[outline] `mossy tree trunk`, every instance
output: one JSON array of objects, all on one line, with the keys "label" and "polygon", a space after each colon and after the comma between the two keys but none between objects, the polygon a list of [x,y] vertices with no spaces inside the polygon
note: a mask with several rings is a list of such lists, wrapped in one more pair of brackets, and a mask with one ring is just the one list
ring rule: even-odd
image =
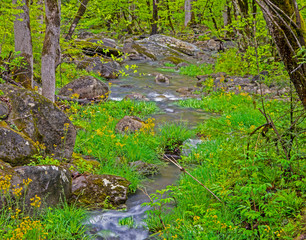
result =
[{"label": "mossy tree trunk", "polygon": [[15,81],[19,83],[26,88],[33,88],[33,56],[32,41],[30,24],[29,9],[29,0],[20,0],[22,1],[13,0],[13,4],[18,4],[17,8],[21,11],[16,17],[14,24],[14,29],[15,51],[20,53],[23,58],[21,66],[14,70],[14,77]]},{"label": "mossy tree trunk", "polygon": [[59,63],[60,49],[59,41],[60,37],[60,10],[61,0],[45,0],[45,7],[46,29],[45,36],[42,53],[41,67],[42,87],[42,95],[54,102],[55,98],[55,72],[58,61]]},{"label": "mossy tree trunk", "polygon": [[306,109],[306,63],[300,64],[298,59],[295,57],[298,51],[303,47],[305,47],[305,41],[306,31],[305,24],[298,10],[296,0],[265,0],[257,1],[262,10],[270,32],[276,44],[279,54],[281,57],[289,74],[290,78],[303,105]]},{"label": "mossy tree trunk", "polygon": [[87,8],[87,3],[88,5],[89,0],[83,0],[80,4],[80,6],[76,15],[73,21],[65,38],[66,40],[70,40],[79,22],[85,13]]}]

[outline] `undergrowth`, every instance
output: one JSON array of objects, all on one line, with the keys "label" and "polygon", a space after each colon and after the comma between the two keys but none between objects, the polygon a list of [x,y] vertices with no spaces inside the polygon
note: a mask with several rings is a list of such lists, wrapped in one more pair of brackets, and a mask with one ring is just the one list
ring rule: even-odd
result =
[{"label": "undergrowth", "polygon": [[[163,209],[155,209],[149,212],[147,221],[149,229],[162,239],[291,239],[305,232],[305,202],[306,192],[305,169],[305,138],[302,138],[305,127],[303,108],[298,104],[294,104],[293,114],[294,120],[290,117],[291,107],[290,102],[279,100],[265,100],[264,109],[260,100],[243,93],[237,96],[231,93],[219,92],[206,97],[201,100],[191,99],[178,102],[181,106],[197,108],[220,113],[219,117],[207,120],[198,126],[197,131],[203,142],[187,157],[183,157],[180,163],[195,177],[217,195],[221,199],[222,203],[218,201],[204,188],[187,175],[182,175],[177,186],[168,188],[172,191],[168,197],[176,202],[173,210]],[[268,125],[265,116],[270,116],[273,120]],[[157,197],[156,201],[162,205],[164,200]],[[288,130],[295,120],[294,127]],[[262,109],[263,115],[258,108]]]}]

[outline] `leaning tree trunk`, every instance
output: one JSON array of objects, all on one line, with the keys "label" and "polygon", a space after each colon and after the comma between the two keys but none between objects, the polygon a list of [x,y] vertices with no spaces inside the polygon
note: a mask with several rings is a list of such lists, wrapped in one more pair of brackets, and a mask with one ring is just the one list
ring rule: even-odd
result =
[{"label": "leaning tree trunk", "polygon": [[[30,25],[29,8],[29,0],[22,0],[21,3],[22,5],[16,8],[22,11],[22,12],[16,16],[14,23],[15,52],[20,52],[20,54],[23,58],[22,65],[14,70],[14,77],[15,81],[19,83],[26,88],[33,88],[33,58],[32,41]],[[19,4],[19,1],[13,0],[13,4]]]},{"label": "leaning tree trunk", "polygon": [[262,10],[270,32],[276,44],[279,53],[289,74],[291,82],[294,84],[296,91],[305,109],[306,107],[306,63],[299,63],[299,60],[295,57],[298,51],[303,47],[305,47],[306,30],[304,22],[298,10],[296,0],[263,0],[261,1],[257,1]]},{"label": "leaning tree trunk", "polygon": [[79,22],[85,13],[87,8],[87,3],[88,5],[89,0],[83,0],[80,4],[80,6],[76,15],[73,21],[65,38],[66,40],[70,40]]},{"label": "leaning tree trunk", "polygon": [[151,35],[157,34],[158,30],[158,0],[153,0],[153,13],[151,27]]},{"label": "leaning tree trunk", "polygon": [[41,67],[42,87],[42,95],[54,102],[55,98],[55,75],[56,65],[59,63],[60,49],[59,41],[60,37],[60,8],[61,0],[45,0],[46,25],[46,31],[45,36],[42,53]]}]

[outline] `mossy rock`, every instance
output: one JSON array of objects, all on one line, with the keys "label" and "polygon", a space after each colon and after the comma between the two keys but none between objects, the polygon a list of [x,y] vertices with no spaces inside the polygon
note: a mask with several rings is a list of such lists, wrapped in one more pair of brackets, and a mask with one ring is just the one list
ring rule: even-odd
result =
[{"label": "mossy rock", "polygon": [[170,62],[176,65],[180,64],[181,63],[186,61],[182,59],[174,56],[170,56],[166,57],[163,61],[168,62]]},{"label": "mossy rock", "polygon": [[92,76],[82,76],[66,85],[60,90],[59,95],[66,96],[71,96],[75,94],[77,94],[79,99],[91,99],[96,98],[107,99],[108,97],[109,90],[108,85],[96,78]]},{"label": "mossy rock", "polygon": [[110,175],[82,175],[72,180],[72,193],[71,202],[75,202],[81,205],[92,209],[109,208],[122,208],[127,200],[128,188],[130,183],[125,179],[121,177]]},{"label": "mossy rock", "polygon": [[[71,191],[71,175],[70,171],[64,168],[56,166],[22,166],[13,168],[9,165],[0,160],[0,185],[5,186],[8,193],[4,198],[0,198],[0,210],[9,200],[15,204],[19,201],[20,206],[24,206],[27,211],[34,210],[31,205],[33,197],[37,196],[41,198],[41,203],[39,207],[47,207],[56,205],[64,201],[70,197]],[[21,194],[19,198],[17,198],[13,190],[21,187]],[[24,185],[28,181],[27,187]]]},{"label": "mossy rock", "polygon": [[149,50],[148,49],[144,47],[139,44],[135,43],[133,43],[132,46],[132,48],[136,50],[139,54],[144,55],[152,59],[153,60],[157,60],[156,56]]},{"label": "mossy rock", "polygon": [[53,103],[37,93],[33,91],[7,84],[0,84],[0,88],[4,93],[4,97],[8,98],[11,110],[7,120],[10,124],[15,126],[19,134],[23,134],[34,142],[38,142],[41,147],[44,147],[47,154],[54,154],[54,158],[70,158],[74,147],[76,135],[76,131],[73,125],[67,116]]},{"label": "mossy rock", "polygon": [[30,163],[31,159],[32,156],[37,153],[37,148],[36,150],[35,144],[32,140],[22,133],[16,131],[7,127],[1,127],[0,125],[0,158],[4,161],[11,164],[13,166],[19,166]]},{"label": "mossy rock", "polygon": [[121,51],[118,49],[108,46],[105,45],[101,43],[99,43],[99,40],[92,39],[90,40],[75,40],[75,46],[83,51],[84,54],[90,56],[97,56],[95,55],[106,56],[111,57],[112,55],[116,57],[118,57],[122,56],[122,51]]}]

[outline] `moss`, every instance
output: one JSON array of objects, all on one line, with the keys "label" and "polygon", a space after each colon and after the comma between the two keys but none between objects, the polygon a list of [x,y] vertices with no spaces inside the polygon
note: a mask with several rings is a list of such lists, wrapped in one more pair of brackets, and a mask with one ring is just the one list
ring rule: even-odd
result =
[{"label": "moss", "polygon": [[7,127],[8,126],[6,122],[4,121],[0,121],[0,127]]},{"label": "moss", "polygon": [[[91,175],[86,177],[83,181],[87,181],[82,183],[83,186],[85,183],[85,187],[80,187],[80,188],[73,192],[72,201],[76,200],[79,205],[85,206],[90,209],[103,208],[110,208],[121,207],[122,202],[115,199],[119,196],[120,198],[122,194],[126,194],[125,189],[128,189],[129,183],[127,180],[116,177],[117,176],[105,175],[100,176],[98,175]],[[105,179],[110,183],[105,186]]]},{"label": "moss", "polygon": [[176,65],[180,64],[178,63],[186,62],[182,59],[174,56],[169,56],[167,57],[163,60],[168,61],[169,61],[175,64]]}]

